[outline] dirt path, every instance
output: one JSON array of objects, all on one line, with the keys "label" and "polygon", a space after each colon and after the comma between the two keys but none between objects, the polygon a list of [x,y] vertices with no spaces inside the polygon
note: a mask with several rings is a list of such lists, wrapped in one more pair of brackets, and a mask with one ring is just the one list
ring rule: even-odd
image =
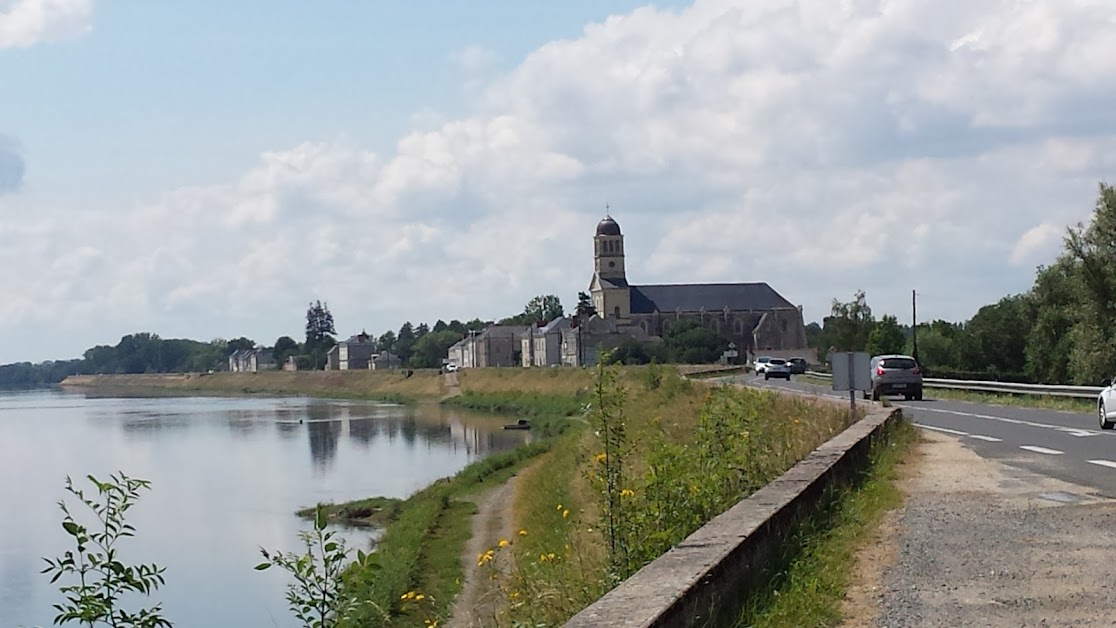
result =
[{"label": "dirt path", "polygon": [[[514,475],[506,482],[480,495],[477,502],[478,510],[472,521],[472,534],[461,557],[465,578],[462,589],[455,601],[450,620],[444,625],[448,628],[470,628],[496,625],[502,595],[495,583],[488,576],[491,572],[489,568],[477,568],[477,557],[488,549],[495,548],[501,539],[514,540],[516,532],[512,513],[519,477]],[[494,564],[498,570],[504,571],[506,567],[505,561],[497,560]]]},{"label": "dirt path", "polygon": [[915,462],[899,483],[908,497],[904,509],[888,517],[881,529],[881,540],[860,555],[846,605],[846,626],[920,627],[925,626],[1116,626],[1116,548],[1116,502],[1085,488],[979,457],[950,436],[930,433],[918,447]]},{"label": "dirt path", "polygon": [[443,375],[442,389],[443,399],[459,396],[463,393],[462,392],[456,372],[448,372]]}]

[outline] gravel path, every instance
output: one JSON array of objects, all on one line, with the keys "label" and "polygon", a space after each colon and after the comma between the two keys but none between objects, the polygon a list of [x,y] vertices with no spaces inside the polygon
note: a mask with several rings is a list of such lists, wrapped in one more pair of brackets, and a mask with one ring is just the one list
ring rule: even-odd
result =
[{"label": "gravel path", "polygon": [[[896,628],[932,626],[938,627],[1116,626],[1116,503],[1088,489],[977,456],[950,436],[930,432],[918,449],[913,469],[901,483],[907,495],[906,505],[891,521],[876,552],[875,576],[861,594],[874,601],[872,612],[846,624]],[[861,564],[858,571],[874,571]]]},{"label": "gravel path", "polygon": [[[461,558],[465,575],[463,586],[454,603],[450,620],[445,624],[446,628],[470,628],[495,625],[503,599],[497,586],[486,577],[487,571],[477,567],[477,556],[490,548],[494,548],[501,539],[514,539],[513,505],[518,476],[513,476],[504,483],[484,493],[478,500],[478,511],[472,520],[472,535],[465,548]],[[498,570],[506,572],[504,554],[499,554],[495,564]]]}]

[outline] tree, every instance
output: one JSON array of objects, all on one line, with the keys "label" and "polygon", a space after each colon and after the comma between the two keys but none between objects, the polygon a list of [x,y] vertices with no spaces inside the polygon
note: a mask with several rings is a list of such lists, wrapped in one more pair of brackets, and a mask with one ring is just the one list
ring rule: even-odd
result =
[{"label": "tree", "polygon": [[237,351],[254,349],[257,343],[245,337],[241,337],[226,342],[225,347],[229,353]]},{"label": "tree", "polygon": [[289,356],[296,355],[299,350],[298,342],[288,336],[281,336],[275,342],[272,352],[276,364],[281,365],[286,362]]},{"label": "tree", "polygon": [[874,325],[874,319],[871,309],[867,303],[864,291],[857,291],[852,301],[844,303],[834,299],[830,315],[823,320],[822,335],[820,339],[829,346],[823,347],[826,352],[831,346],[838,351],[857,351],[864,350],[870,333]]},{"label": "tree", "polygon": [[324,367],[328,351],[336,344],[334,320],[327,306],[319,300],[309,304],[306,316],[306,333],[305,350],[310,357],[313,368],[320,369]]},{"label": "tree", "polygon": [[445,331],[448,327],[447,323],[443,319],[438,319],[431,330],[435,332]]},{"label": "tree", "polygon": [[433,331],[424,335],[415,342],[412,348],[412,353],[407,364],[413,368],[437,368],[441,366],[443,360],[447,355],[449,347],[461,340],[461,335],[448,329],[441,331]]},{"label": "tree", "polygon": [[395,347],[397,339],[394,331],[389,330],[380,336],[377,341],[377,346],[380,351],[385,352],[395,353]]},{"label": "tree", "polygon": [[575,312],[575,318],[577,322],[587,320],[597,314],[596,310],[591,297],[587,292],[578,292],[578,301]]},{"label": "tree", "polygon": [[552,295],[541,295],[533,298],[525,305],[524,314],[527,319],[526,323],[543,322],[548,322],[564,316],[564,309],[558,296]]},{"label": "tree", "polygon": [[669,357],[670,362],[682,364],[699,364],[712,363],[719,360],[729,341],[719,336],[696,321],[690,320],[680,320],[670,325],[663,335],[663,344]]},{"label": "tree", "polygon": [[1072,260],[1077,280],[1073,284],[1080,292],[1078,317],[1070,334],[1073,345],[1070,358],[1072,378],[1079,383],[1097,383],[1103,378],[1111,376],[1116,362],[1116,188],[1102,182],[1090,224],[1086,226],[1080,224],[1070,229],[1065,241],[1066,255]]},{"label": "tree", "polygon": [[1023,294],[1002,298],[998,303],[982,307],[963,327],[958,342],[959,357],[963,370],[1020,373],[1025,371],[1027,339],[1033,326],[1034,316],[1029,298]]},{"label": "tree", "polygon": [[896,354],[903,350],[906,343],[906,339],[896,317],[886,314],[880,321],[875,324],[866,341],[866,351],[872,355]]},{"label": "tree", "polygon": [[430,332],[430,327],[425,323],[420,323],[415,329],[415,339],[416,341],[424,336]]},{"label": "tree", "polygon": [[395,352],[404,363],[408,361],[412,353],[412,348],[416,338],[413,325],[409,320],[399,330],[395,346]]}]

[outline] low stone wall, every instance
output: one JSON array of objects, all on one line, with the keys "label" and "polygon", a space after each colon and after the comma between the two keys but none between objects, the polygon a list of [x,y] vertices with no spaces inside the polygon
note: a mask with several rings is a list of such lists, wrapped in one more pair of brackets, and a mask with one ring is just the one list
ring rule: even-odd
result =
[{"label": "low stone wall", "polygon": [[734,601],[763,575],[768,559],[776,553],[785,533],[807,515],[817,510],[828,489],[846,483],[868,465],[870,444],[892,423],[903,419],[899,410],[877,408],[866,417],[825,443],[781,476],[714,519],[662,556],[646,566],[565,624],[566,628],[586,628],[604,626],[619,628],[682,627],[717,625],[714,610],[733,612],[739,607]]}]

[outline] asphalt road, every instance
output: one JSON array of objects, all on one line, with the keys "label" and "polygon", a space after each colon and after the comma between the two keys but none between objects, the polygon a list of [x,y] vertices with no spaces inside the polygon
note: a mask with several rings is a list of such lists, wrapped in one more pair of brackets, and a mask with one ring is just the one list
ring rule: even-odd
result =
[{"label": "asphalt road", "polygon": [[[1099,496],[1116,498],[1116,431],[1100,430],[1096,416],[1091,414],[984,404],[931,398],[934,390],[926,389],[926,398],[920,402],[889,398],[893,406],[902,408],[918,427],[957,436],[964,445],[979,455],[1044,475],[1095,489]],[[828,386],[796,381],[768,380],[748,375],[725,379],[757,387],[778,388],[848,399],[848,393],[833,392]],[[858,394],[857,403],[870,403]]]}]

